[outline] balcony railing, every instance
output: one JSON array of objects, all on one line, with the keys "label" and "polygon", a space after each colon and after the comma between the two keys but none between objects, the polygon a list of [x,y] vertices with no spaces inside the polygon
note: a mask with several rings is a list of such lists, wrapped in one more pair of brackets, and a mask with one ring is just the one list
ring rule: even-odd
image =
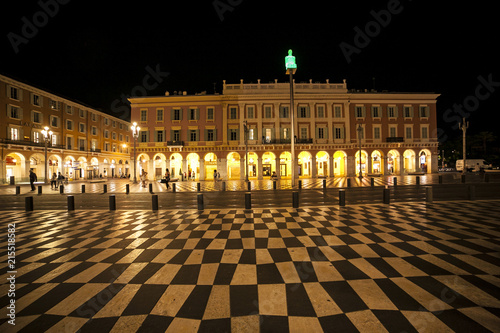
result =
[{"label": "balcony railing", "polygon": [[387,137],[386,140],[387,143],[404,142],[404,137]]},{"label": "balcony railing", "polygon": [[184,146],[184,141],[167,141],[167,145],[170,146]]},{"label": "balcony railing", "polygon": [[[0,139],[0,143],[16,145],[30,146],[33,147],[45,147],[45,142],[35,142],[27,140],[18,140],[4,139]],[[47,148],[64,149],[65,149],[65,145],[56,145],[49,143]]]},{"label": "balcony railing", "polygon": [[[272,139],[268,140],[264,139],[262,140],[262,144],[291,144],[291,139]],[[311,138],[308,138],[304,139],[297,139],[295,140],[295,144],[311,144],[313,143],[313,139]],[[257,142],[257,144],[261,144],[261,142]]]},{"label": "balcony railing", "polygon": [[101,149],[95,148],[91,148],[90,147],[89,152],[93,152],[100,153],[101,151]]}]

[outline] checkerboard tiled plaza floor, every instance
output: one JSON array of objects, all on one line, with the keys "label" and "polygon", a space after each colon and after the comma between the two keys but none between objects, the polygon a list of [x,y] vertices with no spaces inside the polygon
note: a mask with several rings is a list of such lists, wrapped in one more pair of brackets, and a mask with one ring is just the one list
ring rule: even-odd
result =
[{"label": "checkerboard tiled plaza floor", "polygon": [[[6,310],[8,285],[2,284],[0,292],[0,331],[39,332],[236,332],[317,332],[321,331],[340,332],[475,332],[500,331],[500,201],[470,201],[433,204],[410,203],[297,209],[174,211],[79,211],[72,213],[49,211],[30,212],[2,211],[2,231],[8,222],[16,221],[16,327],[7,324]],[[7,279],[7,241],[3,236],[0,246],[2,281]]]}]

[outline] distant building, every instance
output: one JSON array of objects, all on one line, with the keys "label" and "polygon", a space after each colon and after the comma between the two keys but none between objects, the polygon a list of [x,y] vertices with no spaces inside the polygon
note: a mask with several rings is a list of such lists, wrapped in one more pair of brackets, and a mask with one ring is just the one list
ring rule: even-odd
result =
[{"label": "distant building", "polygon": [[[198,180],[212,179],[214,169],[225,179],[245,179],[245,144],[244,121],[248,124],[249,179],[268,179],[275,172],[279,178],[291,178],[291,127],[289,107],[289,83],[246,83],[242,81],[238,84],[223,84],[223,95],[189,95],[185,93],[153,97],[130,98],[132,110],[132,122],[137,122],[141,128],[137,145],[138,170],[144,169],[156,177],[163,175],[167,167],[176,177],[181,172],[194,171]],[[386,175],[390,174],[401,175],[416,172],[432,173],[438,170],[436,126],[436,100],[439,95],[432,93],[401,93],[347,90],[346,83],[330,83],[295,83],[295,138],[296,174],[301,178],[352,176],[359,174],[360,166],[364,174]],[[361,140],[361,165],[359,161],[359,140]]]},{"label": "distant building", "polygon": [[0,163],[0,182],[8,182],[13,175],[16,181],[27,181],[30,169],[34,170],[39,180],[44,180],[45,172],[45,142],[41,131],[47,126],[53,133],[48,146],[48,162],[49,176],[54,172],[60,172],[71,180],[84,179],[99,177],[116,177],[129,174],[130,154],[130,123],[106,114],[89,107],[5,76],[0,76],[0,144],[2,156]]}]

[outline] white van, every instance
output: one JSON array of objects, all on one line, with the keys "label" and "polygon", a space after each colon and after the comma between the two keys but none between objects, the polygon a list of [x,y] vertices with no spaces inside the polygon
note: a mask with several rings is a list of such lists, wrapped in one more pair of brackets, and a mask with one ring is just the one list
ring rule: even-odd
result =
[{"label": "white van", "polygon": [[[480,169],[484,170],[485,169],[491,169],[492,165],[487,163],[484,159],[467,159],[466,161],[466,165],[467,171],[474,171],[475,169],[477,164],[479,164]],[[461,159],[456,161],[456,170],[459,171],[463,171],[463,159]]]}]

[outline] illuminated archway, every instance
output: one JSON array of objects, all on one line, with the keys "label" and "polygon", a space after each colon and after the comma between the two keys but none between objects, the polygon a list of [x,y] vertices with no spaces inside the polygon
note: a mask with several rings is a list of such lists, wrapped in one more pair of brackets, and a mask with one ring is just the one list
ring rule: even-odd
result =
[{"label": "illuminated archway", "polygon": [[431,173],[432,171],[431,162],[432,164],[431,152],[427,149],[422,149],[419,153],[419,162],[418,160],[420,172],[421,171],[425,173]]},{"label": "illuminated archway", "polygon": [[415,172],[415,153],[413,150],[409,149],[408,149],[403,152],[404,161],[404,172],[408,173],[411,172]]},{"label": "illuminated archway", "polygon": [[169,173],[170,171],[171,178],[181,178],[180,175],[182,171],[183,173],[182,166],[182,155],[178,153],[174,153],[169,157],[170,161],[170,168]]},{"label": "illuminated archway", "polygon": [[[146,154],[139,154],[139,155],[137,158],[137,169],[138,173],[137,177],[140,177],[145,171],[147,174],[150,159],[148,155]],[[148,175],[148,177],[151,177],[151,175]]]},{"label": "illuminated archway", "polygon": [[213,180],[214,178],[214,171],[216,171],[217,167],[217,156],[213,153],[207,153],[204,158],[205,175],[205,179],[208,180]]},{"label": "illuminated archway", "polygon": [[333,166],[334,176],[337,177],[344,177],[346,174],[346,160],[347,154],[343,151],[336,151],[333,156]]},{"label": "illuminated archway", "polygon": [[396,150],[390,150],[387,155],[387,174],[391,175],[392,174],[399,174],[400,170],[399,169],[399,161],[400,155],[398,151]]},{"label": "illuminated archway", "polygon": [[241,172],[240,163],[240,157],[239,153],[235,152],[232,152],[227,155],[227,171],[228,179],[240,179]]},{"label": "illuminated archway", "polygon": [[371,167],[371,173],[376,174],[383,174],[384,167],[383,166],[383,155],[380,151],[376,150],[374,150],[371,155],[372,164]]},{"label": "illuminated archway", "polygon": [[195,153],[191,153],[186,156],[187,163],[187,176],[192,178],[189,178],[194,180],[198,177],[199,178],[200,169],[199,168],[199,155]]},{"label": "illuminated archway", "polygon": [[310,177],[311,175],[312,166],[311,155],[310,153],[306,151],[302,151],[302,152],[298,154],[298,173],[299,177]]},{"label": "illuminated archway", "polygon": [[249,178],[254,179],[258,178],[257,177],[257,173],[258,155],[254,152],[249,152],[248,155],[248,160],[249,158],[248,165]]},{"label": "illuminated archway", "polygon": [[329,174],[330,165],[329,160],[330,162],[330,157],[328,153],[324,151],[321,151],[316,154],[316,165],[317,175],[321,177],[327,177]]},{"label": "illuminated archway", "polygon": [[154,173],[155,179],[160,179],[162,178],[164,174],[164,170],[166,169],[165,160],[166,162],[166,156],[162,153],[158,153],[153,156],[153,163]]},{"label": "illuminated archway", "polygon": [[[363,175],[366,175],[367,171],[367,157],[368,155],[366,151],[362,150],[361,153],[361,169],[363,173]],[[360,164],[359,153],[359,149],[355,154],[356,176],[357,175],[359,175],[360,169]]]},{"label": "illuminated archway", "polygon": [[22,154],[18,153],[11,153],[6,156],[5,160],[6,166],[6,177],[8,182],[11,176],[14,176],[16,182],[21,181],[25,177],[27,177],[25,167],[25,163],[26,159]]},{"label": "illuminated archway", "polygon": [[75,170],[75,180],[77,179],[81,179],[85,178],[85,172],[83,171],[87,170],[87,159],[84,157],[79,157],[76,164],[77,168]]},{"label": "illuminated archway", "polygon": [[64,160],[63,169],[63,175],[69,180],[73,180],[74,178],[74,162],[77,160],[72,156],[66,156]]},{"label": "illuminated archway", "polygon": [[35,153],[30,156],[30,167],[37,176],[38,180],[40,181],[45,178],[45,158],[43,154],[39,153]]},{"label": "illuminated archway", "polygon": [[283,178],[291,178],[291,153],[287,151],[280,154],[280,177]]},{"label": "illuminated archway", "polygon": [[276,172],[276,157],[274,153],[270,152],[265,152],[262,156],[262,173],[263,177],[271,177],[273,172]]}]

